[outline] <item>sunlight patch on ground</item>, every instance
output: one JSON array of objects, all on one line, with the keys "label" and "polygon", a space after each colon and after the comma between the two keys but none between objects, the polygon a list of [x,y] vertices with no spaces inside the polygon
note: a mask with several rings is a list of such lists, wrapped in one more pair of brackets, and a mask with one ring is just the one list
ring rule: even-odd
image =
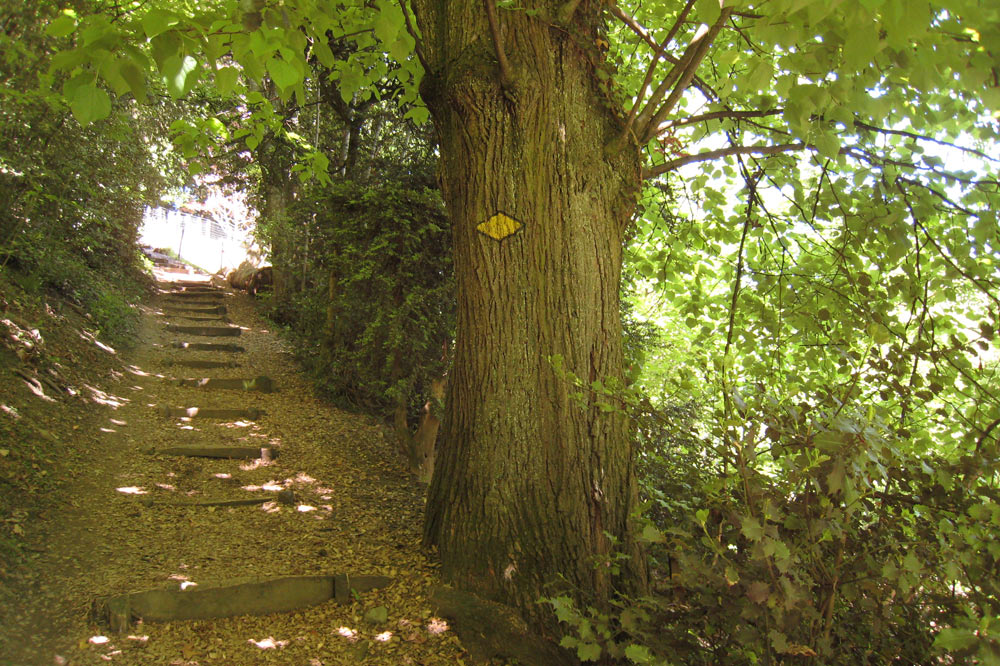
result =
[{"label": "sunlight patch on ground", "polygon": [[261,486],[261,488],[266,491],[270,491],[274,492],[284,490],[284,485],[278,483],[274,481],[270,481]]},{"label": "sunlight patch on ground", "polygon": [[252,471],[265,466],[270,466],[276,463],[273,461],[267,461],[260,458],[239,464],[242,471]]},{"label": "sunlight patch on ground", "polygon": [[127,425],[127,421],[112,418],[108,420],[113,424],[119,426],[123,426]]},{"label": "sunlight patch on ground", "polygon": [[98,429],[102,432],[107,433],[113,433],[118,432],[114,429],[110,429],[105,427],[101,427]]},{"label": "sunlight patch on ground", "polygon": [[88,640],[89,643],[95,645],[102,645],[107,643],[111,640],[107,636],[99,635],[94,635],[96,636],[91,636]]},{"label": "sunlight patch on ground", "polygon": [[190,588],[197,587],[198,583],[191,581],[184,581],[180,583],[180,588],[182,591]]},{"label": "sunlight patch on ground", "polygon": [[111,347],[98,340],[93,334],[88,331],[80,331],[80,337],[85,340],[92,343],[100,349],[112,355],[116,355],[116,351]]},{"label": "sunlight patch on ground", "polygon": [[141,487],[133,486],[128,487],[120,487],[115,490],[124,494],[139,495],[147,494],[148,491]]},{"label": "sunlight patch on ground", "polygon": [[3,403],[0,407],[0,411],[10,416],[16,420],[17,419],[21,418],[21,416],[17,409],[9,406]]},{"label": "sunlight patch on ground", "polygon": [[232,478],[232,474],[223,472],[219,472],[212,475],[216,478],[223,479],[230,479]]},{"label": "sunlight patch on ground", "polygon": [[259,641],[254,639],[249,639],[248,642],[261,649],[272,649],[285,647],[289,641],[285,640],[275,640],[272,636]]},{"label": "sunlight patch on ground", "polygon": [[442,619],[443,618],[432,617],[427,626],[427,631],[432,634],[437,635],[441,634],[449,630],[449,626],[446,620]]},{"label": "sunlight patch on ground", "polygon": [[303,472],[299,472],[296,476],[294,480],[298,483],[307,484],[312,484],[316,483],[316,479],[307,474]]},{"label": "sunlight patch on ground", "polygon": [[138,645],[144,646],[148,643],[149,639],[149,635],[128,635],[127,639]]},{"label": "sunlight patch on ground", "polygon": [[126,367],[129,372],[135,375],[144,377],[151,376],[150,373],[145,372],[140,368],[134,365],[127,365]]},{"label": "sunlight patch on ground", "polygon": [[304,504],[300,504],[296,506],[296,511],[303,513],[307,513],[318,510],[313,506]]},{"label": "sunlight patch on ground", "polygon": [[96,403],[112,407],[116,409],[130,402],[128,399],[112,395],[88,384],[83,385],[91,394],[91,400]]},{"label": "sunlight patch on ground", "polygon": [[159,488],[165,490],[176,490],[176,487],[170,484],[162,483],[157,482],[159,483],[154,484]]},{"label": "sunlight patch on ground", "polygon": [[46,395],[41,385],[38,380],[32,379],[31,380],[25,379],[23,383],[26,385],[33,394],[47,402],[56,402],[56,400]]},{"label": "sunlight patch on ground", "polygon": [[280,513],[281,508],[278,502],[274,501],[269,501],[262,504],[261,506],[264,511],[268,513]]},{"label": "sunlight patch on ground", "polygon": [[386,642],[390,641],[393,635],[393,631],[384,631],[374,637],[376,641],[382,642]]},{"label": "sunlight patch on ground", "polygon": [[353,642],[358,640],[359,636],[357,631],[346,626],[342,626],[337,629],[337,633],[341,636]]}]

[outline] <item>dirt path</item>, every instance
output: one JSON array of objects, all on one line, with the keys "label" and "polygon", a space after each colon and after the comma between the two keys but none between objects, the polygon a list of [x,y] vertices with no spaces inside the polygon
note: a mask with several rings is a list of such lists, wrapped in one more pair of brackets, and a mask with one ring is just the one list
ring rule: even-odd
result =
[{"label": "dirt path", "polygon": [[[96,388],[93,420],[58,435],[77,456],[65,494],[37,528],[44,536],[44,547],[18,585],[23,606],[0,614],[5,624],[0,665],[165,664],[183,666],[274,664],[460,664],[465,653],[447,624],[433,616],[425,594],[434,582],[432,567],[419,546],[423,494],[371,420],[322,405],[296,369],[289,351],[255,314],[247,297],[226,292],[222,299],[230,323],[241,328],[240,337],[199,337],[168,331],[165,324],[215,326],[228,324],[165,315],[169,285],[162,283],[163,292],[145,307],[139,344],[110,385]],[[220,584],[240,578],[341,573],[387,575],[395,581],[385,589],[368,591],[345,606],[330,602],[299,611],[265,616],[155,624],[144,623],[119,636],[87,616],[94,598],[157,588]],[[279,455],[272,461],[177,457],[151,452],[171,446],[274,446]],[[259,419],[183,419],[162,416],[157,406],[259,409]],[[176,385],[179,378],[250,378],[267,375],[277,388],[273,393]],[[265,504],[227,508],[182,506],[176,503],[267,497]],[[238,344],[244,353],[172,348],[171,342],[184,341]],[[180,360],[227,361],[236,366],[201,370],[177,366]],[[276,502],[279,491],[294,492],[292,504]],[[384,606],[386,621],[368,621],[379,616]]]}]

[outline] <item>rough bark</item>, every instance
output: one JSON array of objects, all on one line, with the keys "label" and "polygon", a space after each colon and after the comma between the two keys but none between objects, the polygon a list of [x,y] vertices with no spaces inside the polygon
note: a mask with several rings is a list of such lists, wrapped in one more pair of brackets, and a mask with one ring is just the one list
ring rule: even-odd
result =
[{"label": "rough bark", "polygon": [[[559,3],[521,3],[541,13],[531,17],[523,10],[498,10],[500,34],[510,73],[510,85],[502,87],[499,61],[482,0],[414,0],[414,6],[423,41],[422,52],[429,66],[422,89],[440,138],[440,181],[452,221],[458,304],[457,347],[426,516],[425,542],[438,548],[444,577],[461,588],[516,606],[529,615],[541,616],[537,599],[554,590],[545,586],[561,577],[591,602],[607,599],[615,586],[634,591],[645,587],[645,568],[628,518],[636,497],[634,459],[623,414],[602,412],[591,395],[582,407],[569,397],[575,389],[557,375],[548,358],[561,355],[567,368],[588,383],[623,378],[618,294],[624,230],[634,209],[640,171],[637,150],[606,157],[600,149],[622,129],[605,98],[594,64],[602,57],[595,43],[601,27],[601,6],[594,0],[583,1],[568,24],[554,24]],[[499,211],[525,224],[517,234],[498,242],[475,227]],[[615,549],[610,534],[631,557],[616,581],[608,568],[593,565]]]}]

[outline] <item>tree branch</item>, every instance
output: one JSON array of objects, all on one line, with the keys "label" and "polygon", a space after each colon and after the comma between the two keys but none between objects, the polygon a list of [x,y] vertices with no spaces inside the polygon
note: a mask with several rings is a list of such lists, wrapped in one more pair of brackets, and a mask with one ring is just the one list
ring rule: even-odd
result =
[{"label": "tree branch", "polygon": [[495,0],[483,0],[487,15],[500,70],[500,81],[502,89],[507,90],[511,89],[513,84],[513,80],[511,75],[510,66],[504,51],[496,13]]},{"label": "tree branch", "polygon": [[716,119],[740,119],[759,118],[782,114],[784,109],[771,109],[764,111],[735,111],[725,110],[703,114],[682,119],[678,119],[665,124],[658,128],[658,132],[668,129]]},{"label": "tree branch", "polygon": [[643,169],[642,178],[646,179],[654,177],[688,164],[711,160],[730,155],[769,155],[810,149],[809,145],[802,143],[789,144],[746,146],[735,146],[689,155],[672,160],[656,166]]},{"label": "tree branch", "polygon": [[557,19],[560,23],[565,24],[569,23],[572,19],[581,1],[582,0],[566,0],[560,7],[557,13]]},{"label": "tree branch", "polygon": [[858,120],[854,120],[854,126],[860,128],[876,132],[882,134],[886,134],[902,136],[916,140],[926,141],[972,154],[987,160],[996,162],[1000,162],[1000,158],[994,157],[980,151],[958,145],[931,137],[903,130],[894,130],[881,128],[867,124]]},{"label": "tree branch", "polygon": [[[657,127],[661,124],[673,108],[693,79],[698,68],[725,22],[728,20],[733,10],[731,7],[724,7],[717,20],[700,39],[696,38],[691,44],[697,44],[697,48],[678,80],[671,94],[652,118],[645,126],[640,126],[642,139],[641,143],[645,143],[655,136]],[[644,110],[643,115],[647,114]]]},{"label": "tree branch", "polygon": [[406,28],[408,33],[413,37],[415,45],[414,49],[418,59],[426,72],[430,74],[432,70],[422,51],[421,40],[412,23],[407,9],[405,0],[397,0],[403,14]]},{"label": "tree branch", "polygon": [[683,22],[695,4],[696,0],[688,0],[664,40],[659,44],[654,40],[647,30],[616,5],[612,5],[610,12],[622,21],[650,46],[654,52],[652,60],[648,68],[635,102],[629,113],[626,123],[621,135],[610,148],[613,153],[624,147],[640,109],[647,90],[651,83],[661,57],[665,57],[665,51],[678,32]]}]

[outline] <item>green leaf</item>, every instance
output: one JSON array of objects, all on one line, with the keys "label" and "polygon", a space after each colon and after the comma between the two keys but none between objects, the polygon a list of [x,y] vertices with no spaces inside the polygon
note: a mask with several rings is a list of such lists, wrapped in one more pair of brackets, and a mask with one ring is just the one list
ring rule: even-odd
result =
[{"label": "green leaf", "polygon": [[222,67],[215,71],[215,80],[217,89],[222,96],[229,96],[234,90],[239,77],[239,70],[234,67]]},{"label": "green leaf", "polygon": [[652,524],[648,524],[643,529],[641,539],[646,542],[651,543],[664,543],[666,539],[662,532]]},{"label": "green leaf", "polygon": [[602,650],[600,645],[593,643],[580,643],[577,648],[577,656],[582,661],[596,661],[600,658]]},{"label": "green leaf", "polygon": [[420,106],[415,106],[408,111],[403,118],[409,118],[418,126],[426,123],[429,118],[429,111],[426,107]]},{"label": "green leaf", "polygon": [[147,39],[151,39],[165,32],[180,22],[180,18],[176,15],[172,13],[157,9],[153,9],[141,18],[141,22],[143,30],[147,37]]},{"label": "green leaf", "polygon": [[379,5],[379,11],[374,20],[374,31],[375,35],[383,44],[387,45],[391,44],[395,41],[398,34],[404,27],[404,18],[399,6],[393,2],[382,1]]},{"label": "green leaf", "polygon": [[742,520],[741,532],[744,536],[752,541],[760,541],[764,536],[764,532],[762,526],[756,518],[749,516],[744,516]]},{"label": "green leaf", "polygon": [[165,61],[161,70],[169,93],[175,98],[180,98],[189,92],[197,78],[198,63],[192,56],[186,55],[182,57],[178,55],[173,55]]},{"label": "green leaf", "polygon": [[46,28],[45,33],[51,36],[58,38],[67,36],[75,31],[77,24],[75,17],[68,14],[64,13],[50,23]]},{"label": "green leaf", "polygon": [[279,58],[275,57],[267,60],[266,66],[268,73],[272,80],[282,91],[286,91],[295,85],[301,82],[302,78],[297,68],[292,64],[287,62]]},{"label": "green leaf", "polygon": [[122,63],[120,70],[120,74],[128,85],[134,97],[138,100],[144,100],[146,97],[146,79],[145,72],[133,62],[129,61]]},{"label": "green leaf", "polygon": [[891,335],[889,329],[882,324],[874,322],[869,325],[868,330],[869,333],[876,344],[885,344],[891,341]]},{"label": "green leaf", "polygon": [[904,569],[913,573],[921,572],[922,566],[920,561],[912,551],[907,553],[902,562]]},{"label": "green leaf", "polygon": [[81,125],[85,127],[97,120],[107,117],[111,110],[111,100],[107,93],[95,84],[91,83],[74,88],[69,98],[70,107],[74,116]]},{"label": "green leaf", "polygon": [[720,2],[717,0],[697,0],[695,12],[698,21],[711,25],[714,24],[721,14]]},{"label": "green leaf", "polygon": [[654,656],[647,647],[635,644],[631,644],[625,648],[625,656],[631,661],[636,664],[644,665],[653,663]]},{"label": "green leaf", "polygon": [[948,651],[958,651],[967,649],[977,644],[978,638],[974,632],[969,628],[943,628],[935,637],[934,642],[935,647]]}]

